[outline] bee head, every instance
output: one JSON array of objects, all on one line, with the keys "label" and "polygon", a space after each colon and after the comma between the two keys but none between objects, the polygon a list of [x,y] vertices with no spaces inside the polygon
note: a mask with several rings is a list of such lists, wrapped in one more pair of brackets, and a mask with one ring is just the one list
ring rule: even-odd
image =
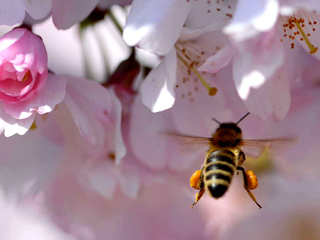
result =
[{"label": "bee head", "polygon": [[238,127],[236,123],[229,122],[231,123],[221,123],[218,129],[214,133],[212,138],[215,144],[221,147],[235,147],[240,144],[242,137],[242,132],[240,128]]},{"label": "bee head", "polygon": [[231,122],[221,123],[213,117],[212,120],[218,123],[219,127],[214,134],[213,133],[212,140],[213,144],[222,147],[235,147],[239,145],[241,143],[242,139],[242,132],[240,128],[239,129],[238,124],[250,114],[250,112],[248,112],[237,122],[235,123]]}]

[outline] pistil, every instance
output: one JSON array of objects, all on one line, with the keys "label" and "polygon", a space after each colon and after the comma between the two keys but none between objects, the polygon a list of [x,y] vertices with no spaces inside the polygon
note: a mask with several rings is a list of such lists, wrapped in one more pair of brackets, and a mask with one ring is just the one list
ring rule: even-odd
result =
[{"label": "pistil", "polygon": [[310,52],[308,53],[312,54],[316,53],[318,49],[318,47],[314,47],[310,42],[308,38],[300,25],[299,21],[296,18],[295,23],[295,24],[299,30],[302,36],[310,50]]}]

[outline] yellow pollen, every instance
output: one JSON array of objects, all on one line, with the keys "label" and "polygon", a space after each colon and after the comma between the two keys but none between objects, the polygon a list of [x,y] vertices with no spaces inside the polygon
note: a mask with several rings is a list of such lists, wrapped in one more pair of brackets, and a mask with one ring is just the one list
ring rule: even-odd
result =
[{"label": "yellow pollen", "polygon": [[37,125],[36,125],[35,121],[34,121],[31,126],[30,129],[30,130],[34,130],[37,129]]},{"label": "yellow pollen", "polygon": [[28,74],[27,72],[21,81],[24,82],[28,80]]},{"label": "yellow pollen", "polygon": [[213,87],[211,89],[210,87],[209,94],[210,96],[214,96],[217,92],[217,88]]},{"label": "yellow pollen", "polygon": [[310,50],[310,52],[308,53],[312,54],[316,53],[318,49],[318,47],[314,47],[310,42],[308,38],[300,25],[301,24],[297,21],[299,20],[295,20],[295,23],[301,34],[306,43]]}]

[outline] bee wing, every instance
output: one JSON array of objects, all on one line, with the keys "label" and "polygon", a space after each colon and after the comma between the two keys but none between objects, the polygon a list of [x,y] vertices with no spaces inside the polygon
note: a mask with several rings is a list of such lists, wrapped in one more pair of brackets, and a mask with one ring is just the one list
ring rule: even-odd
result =
[{"label": "bee wing", "polygon": [[251,156],[256,158],[259,157],[266,148],[275,150],[281,148],[285,147],[294,142],[294,138],[280,138],[278,139],[274,139],[254,140],[242,140],[242,143],[241,143],[243,151],[247,154]]},{"label": "bee wing", "polygon": [[177,144],[177,148],[178,147],[180,152],[184,154],[194,153],[200,151],[204,152],[209,149],[209,144],[211,140],[211,138],[182,135],[174,133],[168,132],[161,132],[162,135],[173,141],[173,144]]}]

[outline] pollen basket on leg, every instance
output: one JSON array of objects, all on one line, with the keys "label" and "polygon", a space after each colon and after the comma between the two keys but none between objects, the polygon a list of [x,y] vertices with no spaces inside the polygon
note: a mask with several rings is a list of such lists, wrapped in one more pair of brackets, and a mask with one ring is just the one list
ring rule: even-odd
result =
[{"label": "pollen basket on leg", "polygon": [[[309,53],[312,54],[316,53],[319,47],[312,44],[312,38],[315,34],[319,34],[320,29],[320,22],[317,18],[316,12],[311,13],[304,11],[299,11],[291,16],[286,17],[282,19],[283,23],[282,28],[283,26],[283,37],[289,39],[292,49],[294,49],[295,45],[294,41],[299,41],[304,43],[309,49]],[[283,42],[283,38],[279,41]]]},{"label": "pollen basket on leg", "polygon": [[176,85],[176,88],[180,88],[183,92],[181,95],[182,98],[188,98],[191,102],[195,101],[193,93],[198,91],[200,87],[205,88],[210,96],[214,96],[218,90],[214,87],[211,87],[207,82],[203,76],[207,74],[198,72],[197,68],[205,61],[204,56],[205,52],[202,50],[195,44],[191,42],[181,43],[177,42],[175,46],[177,54],[178,64],[178,77],[182,78],[177,81],[181,83]]}]

